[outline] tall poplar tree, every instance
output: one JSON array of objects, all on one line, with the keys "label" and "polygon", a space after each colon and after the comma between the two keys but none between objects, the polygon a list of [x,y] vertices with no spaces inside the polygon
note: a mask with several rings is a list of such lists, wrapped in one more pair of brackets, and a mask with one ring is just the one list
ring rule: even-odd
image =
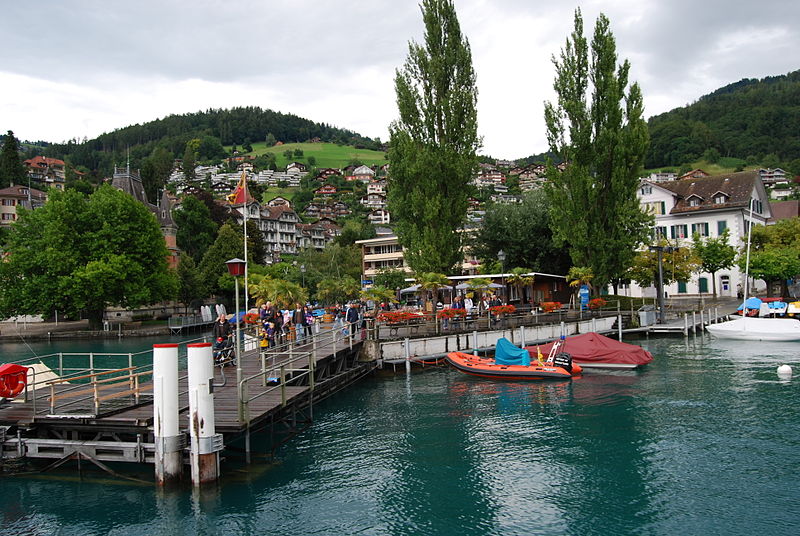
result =
[{"label": "tall poplar tree", "polygon": [[477,164],[476,152],[481,143],[477,131],[477,89],[469,44],[461,32],[453,3],[449,0],[423,0],[421,7],[425,27],[424,46],[410,41],[408,55],[404,67],[396,72],[395,85],[400,118],[390,125],[390,144],[389,153],[390,171],[388,201],[400,243],[405,247],[405,258],[414,271],[447,273],[462,260],[461,239],[457,230],[463,223],[468,205],[469,183]]},{"label": "tall poplar tree", "polygon": [[4,188],[13,183],[20,183],[25,179],[26,175],[25,168],[20,158],[19,151],[19,142],[10,129],[3,138],[2,150],[0,152],[0,188]]},{"label": "tall poplar tree", "polygon": [[565,165],[562,170],[550,164],[548,172],[550,183],[547,190],[551,206],[551,223],[555,241],[569,246],[573,265],[590,267],[595,276],[595,286],[599,287],[620,276],[632,265],[636,247],[647,239],[651,218],[641,210],[636,193],[643,161],[649,142],[647,126],[643,116],[643,103],[641,91],[637,83],[628,84],[629,64],[627,60],[618,66],[615,41],[609,27],[609,21],[602,13],[596,22],[591,48],[584,36],[582,15],[579,9],[575,12],[575,27],[559,57],[553,57],[556,73],[554,88],[558,97],[556,103],[545,103],[545,118],[550,149]]}]

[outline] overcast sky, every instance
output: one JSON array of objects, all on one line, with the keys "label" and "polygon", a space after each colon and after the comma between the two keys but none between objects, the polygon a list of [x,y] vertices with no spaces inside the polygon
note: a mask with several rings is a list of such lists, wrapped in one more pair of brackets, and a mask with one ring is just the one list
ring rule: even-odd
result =
[{"label": "overcast sky", "polygon": [[[404,63],[410,38],[421,42],[423,27],[417,0],[171,0],[122,2],[111,0],[39,0],[33,3],[4,1],[0,23],[0,130],[13,130],[19,139],[55,141],[87,137],[172,114],[253,105],[343,127],[371,137],[388,138],[388,125],[397,115],[393,83],[394,71]],[[551,55],[558,54],[572,28],[573,10],[580,5],[588,35],[599,12],[609,16],[620,59],[631,60],[631,78],[642,85],[647,117],[682,106],[719,87],[742,79],[778,75],[800,68],[800,3],[796,0],[611,0],[576,3],[536,0],[455,0],[462,31],[470,41],[478,83],[479,130],[484,140],[483,153],[502,158],[518,158],[546,150],[542,102],[553,99]]]}]

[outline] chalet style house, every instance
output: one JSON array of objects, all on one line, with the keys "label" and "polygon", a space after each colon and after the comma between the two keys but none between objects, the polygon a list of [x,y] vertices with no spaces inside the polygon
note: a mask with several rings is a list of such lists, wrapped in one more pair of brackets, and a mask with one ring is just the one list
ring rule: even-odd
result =
[{"label": "chalet style house", "polygon": [[[746,244],[748,225],[766,225],[772,214],[769,198],[758,172],[751,171],[692,178],[657,183],[646,180],[642,181],[638,193],[642,208],[654,215],[655,221],[653,232],[654,238],[666,238],[672,246],[691,246],[693,233],[698,233],[702,237],[718,237],[727,229],[729,233],[729,244],[739,249]],[[701,273],[692,276],[691,280],[664,286],[668,296],[677,297],[684,295],[698,296],[712,292],[711,274]],[[717,295],[736,297],[738,287],[744,288],[744,273],[735,265],[731,268],[715,273]],[[656,293],[655,287],[641,288],[632,282],[629,288],[623,288],[619,291],[634,296],[654,297]],[[751,203],[753,208],[752,221],[750,214]]]},{"label": "chalet style house", "polygon": [[41,156],[36,157],[23,161],[31,182],[39,185],[44,189],[52,187],[64,191],[66,166],[63,160]]}]

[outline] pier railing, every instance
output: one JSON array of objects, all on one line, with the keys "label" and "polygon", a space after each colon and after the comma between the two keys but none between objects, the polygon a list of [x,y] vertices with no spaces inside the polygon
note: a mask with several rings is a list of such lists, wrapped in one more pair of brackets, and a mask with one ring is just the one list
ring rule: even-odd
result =
[{"label": "pier railing", "polygon": [[[296,333],[294,338],[273,346],[260,349],[259,356],[261,367],[260,371],[241,380],[238,386],[239,415],[244,424],[250,424],[250,403],[275,391],[280,391],[281,405],[285,406],[287,402],[287,382],[299,382],[306,378],[309,388],[313,391],[315,384],[316,361],[319,349],[324,348],[335,356],[339,349],[347,347],[351,348],[359,336],[355,330],[346,330],[338,326],[334,329],[312,332],[311,337],[304,337],[297,341]],[[254,383],[259,383],[260,393],[251,396],[250,392]]]}]

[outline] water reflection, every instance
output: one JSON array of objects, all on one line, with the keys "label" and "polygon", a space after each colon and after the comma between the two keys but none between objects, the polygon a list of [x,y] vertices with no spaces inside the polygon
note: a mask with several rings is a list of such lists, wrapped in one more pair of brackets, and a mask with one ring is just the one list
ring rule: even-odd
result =
[{"label": "water reflection", "polygon": [[651,338],[638,341],[655,355],[655,361],[641,371],[588,372],[570,382],[498,383],[470,378],[446,368],[366,381],[315,406],[313,426],[279,449],[276,464],[263,462],[268,442],[259,435],[252,440],[260,461],[248,468],[229,455],[221,485],[196,494],[187,487],[176,492],[159,492],[153,487],[95,477],[88,481],[54,477],[0,477],[3,533],[118,534],[504,534],[660,534],[793,533],[800,508],[799,471],[793,461],[800,439],[800,383],[778,381],[775,363],[786,362],[796,366],[799,345],[736,345],[699,335],[695,337]]}]

